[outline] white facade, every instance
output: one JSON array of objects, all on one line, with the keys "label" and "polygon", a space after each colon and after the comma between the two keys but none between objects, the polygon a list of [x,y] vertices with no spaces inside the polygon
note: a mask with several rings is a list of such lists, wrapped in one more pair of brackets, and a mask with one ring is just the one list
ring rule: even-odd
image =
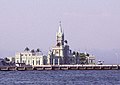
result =
[{"label": "white facade", "polygon": [[79,54],[78,52],[78,55],[73,55],[72,51],[69,49],[69,45],[68,45],[66,40],[64,40],[64,33],[61,26],[61,23],[60,23],[58,31],[56,34],[56,45],[53,47],[52,48],[49,52],[48,55],[47,60],[47,64],[50,65],[59,65],[66,64],[70,65],[79,64],[95,64],[95,57],[90,55],[91,56],[86,56],[86,52],[84,55],[85,55],[83,59]]},{"label": "white facade", "polygon": [[25,65],[30,65],[34,66],[45,65],[46,63],[46,56],[45,56],[38,54],[27,51],[20,53],[16,53],[15,58],[15,63],[25,63]]},{"label": "white facade", "polygon": [[64,33],[61,26],[61,23],[60,23],[58,31],[56,34],[56,44],[54,47],[53,46],[51,51],[49,51],[47,61],[49,62],[46,62],[50,65],[59,65],[64,64],[68,64],[71,62],[68,61],[70,57],[72,57],[74,56],[71,56],[70,49],[69,50],[69,45],[67,45],[67,40],[65,43],[64,37]]},{"label": "white facade", "polygon": [[87,56],[88,65],[89,64],[95,64],[95,56],[91,55],[89,56]]}]

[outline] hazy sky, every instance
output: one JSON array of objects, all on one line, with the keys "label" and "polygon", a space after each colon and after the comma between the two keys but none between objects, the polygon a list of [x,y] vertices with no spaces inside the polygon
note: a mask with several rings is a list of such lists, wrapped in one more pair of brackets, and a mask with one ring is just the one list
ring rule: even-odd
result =
[{"label": "hazy sky", "polygon": [[114,54],[115,53],[117,52],[119,57],[120,53],[120,0],[0,0],[0,54],[2,57],[11,55],[11,54],[16,52],[17,51],[22,51],[27,46],[31,48],[31,49],[36,48],[34,49],[40,48],[42,51],[47,52],[51,47],[55,45],[56,33],[58,29],[59,23],[59,21],[62,21],[62,28],[64,29],[65,35],[65,39],[67,39],[72,50],[81,51],[85,51],[85,50],[95,54],[96,55],[98,59],[103,58],[107,63],[116,62],[115,60],[117,59]]}]

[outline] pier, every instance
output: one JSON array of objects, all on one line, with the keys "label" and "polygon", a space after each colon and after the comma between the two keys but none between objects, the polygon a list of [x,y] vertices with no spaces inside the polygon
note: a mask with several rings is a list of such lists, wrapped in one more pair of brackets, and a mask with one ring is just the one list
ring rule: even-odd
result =
[{"label": "pier", "polygon": [[40,66],[33,66],[35,67],[31,66],[23,66],[19,67],[15,66],[2,66],[0,67],[0,71],[33,71],[34,70],[38,71],[49,70],[47,71],[52,70],[119,70],[120,69],[120,65],[42,65]]}]

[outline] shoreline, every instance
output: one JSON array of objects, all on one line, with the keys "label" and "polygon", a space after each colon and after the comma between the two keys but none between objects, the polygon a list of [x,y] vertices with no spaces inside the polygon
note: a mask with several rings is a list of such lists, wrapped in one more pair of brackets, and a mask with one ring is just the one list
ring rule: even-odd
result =
[{"label": "shoreline", "polygon": [[19,66],[21,67],[13,66],[0,66],[0,71],[31,71],[35,70],[38,71],[42,71],[47,70],[45,71],[49,70],[47,71],[54,70],[119,70],[120,69],[120,65],[43,65],[39,66]]}]

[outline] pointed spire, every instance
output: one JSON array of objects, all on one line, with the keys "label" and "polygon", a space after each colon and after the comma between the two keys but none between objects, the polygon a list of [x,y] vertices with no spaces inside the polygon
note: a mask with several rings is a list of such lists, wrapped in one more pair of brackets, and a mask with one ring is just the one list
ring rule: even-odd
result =
[{"label": "pointed spire", "polygon": [[62,31],[61,20],[59,23],[59,28],[58,33],[62,33]]}]

